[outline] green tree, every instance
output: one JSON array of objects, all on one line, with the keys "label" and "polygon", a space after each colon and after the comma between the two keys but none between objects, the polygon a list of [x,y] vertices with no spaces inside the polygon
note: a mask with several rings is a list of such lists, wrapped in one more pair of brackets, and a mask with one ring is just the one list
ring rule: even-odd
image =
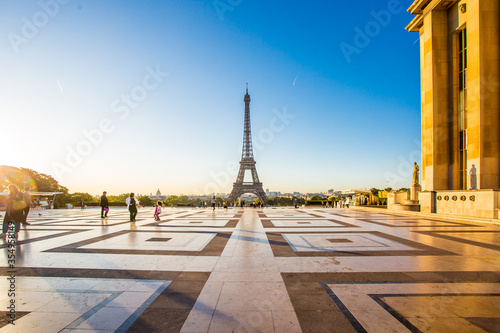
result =
[{"label": "green tree", "polygon": [[125,205],[125,201],[128,196],[129,198],[129,193],[125,193],[117,196],[109,195],[107,196],[108,200],[109,203],[112,204],[118,205],[120,204]]},{"label": "green tree", "polygon": [[166,199],[165,204],[168,206],[174,205],[175,206],[177,205],[179,201],[178,200],[178,196],[172,195],[170,196]]},{"label": "green tree", "polygon": [[37,172],[33,170],[25,168],[19,168],[3,165],[5,166],[0,166],[0,187],[5,189],[9,184],[13,184],[22,189],[27,186],[31,187],[33,191],[46,192],[59,192],[68,193],[68,189],[65,187],[60,185],[52,176]]},{"label": "green tree", "polygon": [[75,193],[69,194],[63,198],[61,198],[61,202],[63,206],[68,203],[70,203],[74,206],[77,207],[81,205],[81,201],[83,198],[84,204],[89,206],[95,204],[99,202],[98,200],[88,193],[84,193],[76,192]]},{"label": "green tree", "polygon": [[371,188],[370,190],[372,194],[372,195],[377,196],[378,196],[378,193],[380,190],[376,188]]},{"label": "green tree", "polygon": [[315,195],[308,200],[323,200],[323,199],[322,197],[318,195]]},{"label": "green tree", "polygon": [[143,195],[137,198],[138,201],[140,202],[141,206],[153,206],[156,202],[152,203],[154,202],[147,196]]},{"label": "green tree", "polygon": [[189,205],[189,200],[188,196],[184,195],[183,195],[178,198],[178,203],[184,205]]},{"label": "green tree", "polygon": [[0,167],[0,190],[6,190],[9,184],[14,184],[22,190],[27,186],[31,187],[33,191],[44,192],[61,192],[63,193],[56,196],[53,204],[55,208],[60,208],[64,206],[68,198],[68,189],[57,182],[52,176],[37,172],[33,170],[25,168],[18,168],[4,165]]}]

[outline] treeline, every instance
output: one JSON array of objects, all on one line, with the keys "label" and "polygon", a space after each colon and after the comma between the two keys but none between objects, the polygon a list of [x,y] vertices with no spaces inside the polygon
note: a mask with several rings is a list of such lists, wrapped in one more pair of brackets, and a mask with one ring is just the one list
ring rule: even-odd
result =
[{"label": "treeline", "polygon": [[[207,206],[211,206],[211,198],[204,199],[198,198],[190,198],[187,196],[180,196],[172,195],[162,202],[166,207],[198,207],[202,206],[201,202],[205,201]],[[85,206],[98,206],[100,199],[93,197],[87,193],[73,193],[64,198],[65,203],[70,203],[76,207],[80,206],[80,203],[83,198]],[[270,206],[293,206],[295,198],[281,197],[275,197],[273,198],[269,198],[267,204]],[[110,206],[125,206],[125,200],[128,196],[128,193],[115,196],[107,195]],[[152,206],[158,201],[152,200],[146,196],[138,196],[137,198],[142,206]],[[216,197],[216,202],[221,204],[227,202],[227,198]],[[245,203],[247,206],[259,200],[257,199],[246,199]],[[297,201],[300,206],[306,203],[305,199],[301,198],[297,198]]]},{"label": "treeline", "polygon": [[59,208],[64,207],[64,203],[65,199],[68,195],[68,189],[57,182],[54,178],[49,175],[43,174],[27,168],[18,168],[10,166],[0,166],[0,191],[7,191],[8,186],[12,184],[16,185],[20,190],[24,190],[25,187],[30,187],[32,191],[45,192],[60,192],[63,194],[56,196],[54,204],[54,208]]},{"label": "treeline", "polygon": [[295,198],[296,200],[297,198],[298,205],[302,205],[305,203],[305,199],[301,198],[293,197],[294,198],[284,197],[273,197],[268,199],[267,205],[270,206],[290,206],[294,205]]},{"label": "treeline", "polygon": [[[87,193],[79,193],[81,192],[69,193],[67,188],[59,184],[52,176],[37,172],[33,170],[25,168],[18,168],[10,166],[0,166],[0,191],[7,191],[8,184],[15,184],[22,190],[27,186],[31,187],[32,191],[45,192],[62,192],[56,196],[53,204],[55,208],[64,208],[68,203],[79,208],[82,200],[86,206],[98,206],[100,201],[99,197],[95,197]],[[296,198],[299,205],[321,203],[321,201],[335,201],[341,199],[332,197],[323,197],[316,195],[306,200],[302,198],[277,197],[269,198],[267,204],[270,206],[292,206]],[[201,201],[207,201],[207,206],[211,206],[211,198],[204,199],[196,198],[189,198],[187,195],[179,196],[171,195],[163,203],[167,206],[192,206],[199,207]],[[109,194],[108,199],[110,206],[124,206],[129,193],[126,193],[115,196]],[[143,206],[151,206],[156,203],[146,196],[138,196],[137,198]],[[228,200],[217,196],[216,201],[221,204]],[[371,189],[372,194],[377,195],[381,190],[374,188]],[[245,204],[249,205],[253,202],[251,199],[247,199]],[[392,188],[387,188],[384,190],[390,192]],[[408,191],[409,189],[404,188],[399,191],[405,190]]]}]

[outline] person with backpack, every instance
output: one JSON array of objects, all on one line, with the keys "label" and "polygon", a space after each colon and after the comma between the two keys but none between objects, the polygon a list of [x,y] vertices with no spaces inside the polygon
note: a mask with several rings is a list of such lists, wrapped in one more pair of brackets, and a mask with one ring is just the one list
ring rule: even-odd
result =
[{"label": "person with backpack", "polygon": [[136,219],[137,212],[137,208],[140,204],[139,202],[135,197],[134,193],[130,193],[130,195],[125,201],[128,207],[128,209],[130,213],[130,222],[136,222],[135,217]]},{"label": "person with backpack", "polygon": [[2,237],[4,237],[13,229],[10,229],[10,224],[14,223],[15,227],[15,231],[16,239],[20,229],[20,225],[24,220],[24,211],[27,206],[24,195],[19,189],[16,185],[12,184],[8,186],[9,191],[9,195],[7,199],[7,209],[6,213],[4,217],[2,231]]}]

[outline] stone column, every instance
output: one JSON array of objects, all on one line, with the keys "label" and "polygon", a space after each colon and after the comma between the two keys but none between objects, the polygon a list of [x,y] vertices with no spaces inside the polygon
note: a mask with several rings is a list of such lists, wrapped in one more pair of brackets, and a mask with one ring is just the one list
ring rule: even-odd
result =
[{"label": "stone column", "polygon": [[449,182],[448,141],[449,137],[448,128],[448,54],[447,31],[447,11],[432,10],[424,16],[424,24],[420,31],[421,61],[422,75],[421,79],[422,87],[421,97],[422,101],[422,181],[425,190],[447,189]]}]

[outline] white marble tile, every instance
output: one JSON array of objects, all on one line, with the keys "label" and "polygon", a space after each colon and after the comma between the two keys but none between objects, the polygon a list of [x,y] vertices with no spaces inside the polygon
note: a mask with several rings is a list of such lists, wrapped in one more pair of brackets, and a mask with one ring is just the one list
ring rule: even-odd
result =
[{"label": "white marble tile", "polygon": [[214,310],[207,310],[194,309],[188,316],[180,332],[183,333],[193,333],[208,332],[213,316]]},{"label": "white marble tile", "polygon": [[211,323],[208,332],[220,333],[231,332],[272,332],[274,329],[272,315],[270,311],[215,311],[213,315]]},{"label": "white marble tile", "polygon": [[89,318],[80,324],[72,328],[79,329],[88,329],[111,330],[116,330],[135,312],[136,308],[112,307],[104,307],[98,311]]},{"label": "white marble tile", "polygon": [[71,312],[83,314],[87,312],[105,300],[112,296],[112,293],[64,293],[59,295],[60,297],[48,303],[43,306],[36,309],[36,311],[45,312]]},{"label": "white marble tile", "polygon": [[279,333],[301,333],[302,331],[298,320],[295,311],[289,311],[273,310],[272,315],[274,328],[274,332]]},{"label": "white marble tile", "polygon": [[32,312],[15,321],[15,325],[10,324],[0,329],[0,333],[41,332],[58,332],[65,328],[69,324],[81,316],[79,313],[70,313],[64,312],[56,313],[36,312]]}]

